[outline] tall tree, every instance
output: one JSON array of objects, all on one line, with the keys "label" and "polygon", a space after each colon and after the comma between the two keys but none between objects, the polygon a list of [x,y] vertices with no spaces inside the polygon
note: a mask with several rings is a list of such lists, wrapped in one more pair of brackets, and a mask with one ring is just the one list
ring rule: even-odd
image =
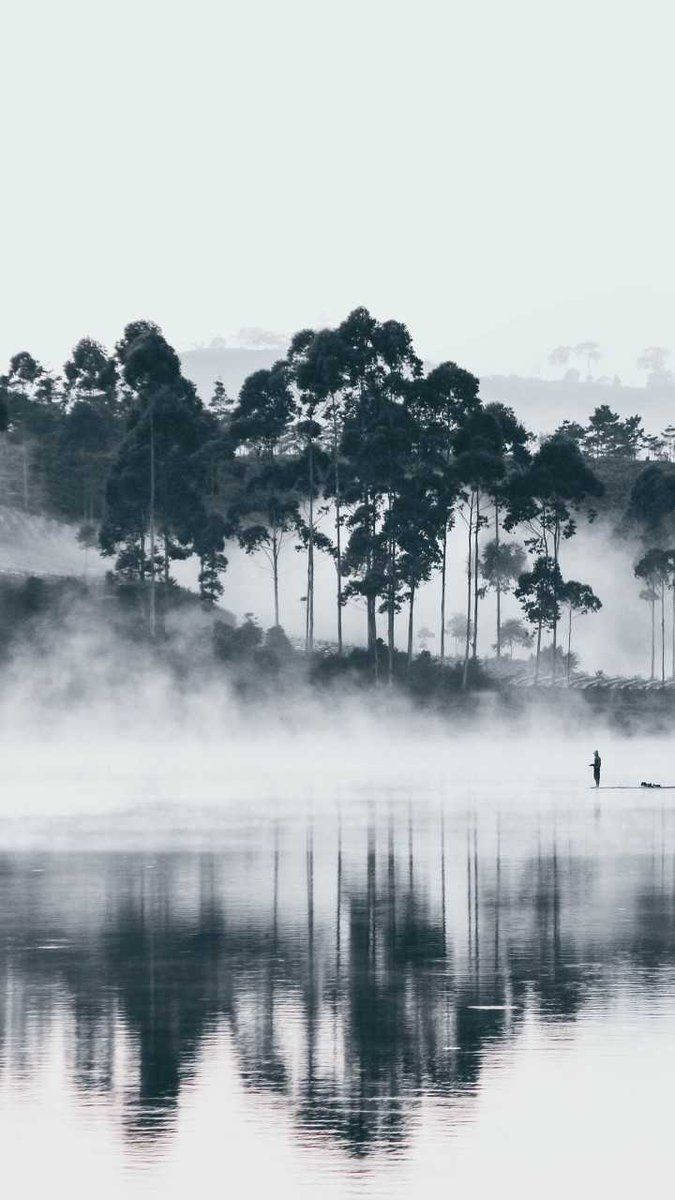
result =
[{"label": "tall tree", "polygon": [[514,542],[502,542],[496,537],[485,545],[480,561],[480,571],[487,587],[493,589],[496,595],[496,640],[495,647],[497,659],[501,656],[501,596],[509,591],[525,569],[526,557],[525,552],[519,544]]},{"label": "tall tree", "polygon": [[[101,531],[101,544],[104,554],[118,553],[118,563],[132,570],[135,562],[140,580],[150,579],[149,627],[152,635],[155,629],[155,583],[160,569],[166,584],[170,582],[170,559],[189,556],[207,518],[201,492],[200,450],[214,433],[215,419],[205,411],[192,384],[182,377],[178,357],[157,326],[149,322],[136,322],[127,327],[116,349],[127,393],[129,413],[127,433],[113,465],[106,489],[106,515]],[[158,548],[158,538],[162,540],[162,554]]]},{"label": "tall tree", "polygon": [[256,371],[245,380],[232,414],[230,435],[233,447],[241,454],[235,460],[240,482],[230,501],[229,516],[237,530],[238,541],[248,554],[261,549],[271,563],[275,627],[280,624],[279,573],[280,556],[286,535],[297,526],[299,517],[299,500],[296,488],[296,467],[290,459],[292,421],[297,411],[291,387],[289,366],[280,360],[272,368]]},{"label": "tall tree", "polygon": [[568,614],[568,628],[566,666],[566,676],[569,683],[572,661],[572,626],[573,614],[582,615],[599,611],[602,605],[600,600],[589,585],[575,580],[567,580],[563,586],[562,600]]},{"label": "tall tree", "polygon": [[600,360],[602,354],[599,344],[593,341],[584,341],[577,344],[573,349],[573,353],[586,361],[588,378],[591,379],[591,373],[592,365]]},{"label": "tall tree", "polygon": [[[532,436],[518,419],[511,408],[501,403],[492,403],[486,406],[486,412],[497,421],[501,436],[501,452],[504,468],[503,474],[488,487],[493,503],[494,517],[495,566],[499,556],[501,532],[501,513],[507,500],[510,481],[526,469],[531,461],[531,457],[528,445]],[[501,573],[497,571],[493,581],[496,597],[496,616],[497,636],[496,649],[497,657],[501,657],[501,640],[500,636],[502,581]],[[524,564],[516,564],[516,573],[510,578],[515,579],[523,568]]]},{"label": "tall tree", "polygon": [[108,353],[100,343],[89,337],[84,337],[74,347],[70,357],[64,365],[64,376],[66,383],[66,398],[69,403],[78,401],[89,403],[92,407],[114,409],[116,405],[118,379],[116,358]]},{"label": "tall tree", "polygon": [[[388,636],[390,671],[393,657],[394,614],[399,603],[398,551],[391,514],[400,478],[405,471],[414,419],[408,400],[409,383],[421,375],[421,363],[414,351],[410,334],[405,326],[395,321],[378,322],[364,309],[356,309],[341,325],[339,330],[347,355],[347,389],[342,445],[346,479],[345,496],[353,507],[347,522],[350,533],[342,564],[350,577],[344,595],[362,595],[366,601],[368,644],[376,677],[378,672],[376,615],[378,597],[383,596],[388,616]],[[389,516],[384,531],[382,525],[385,511]]]},{"label": "tall tree", "polygon": [[454,523],[455,507],[460,495],[460,485],[454,464],[455,454],[454,437],[468,416],[479,408],[479,382],[476,377],[453,362],[447,361],[432,369],[419,385],[420,422],[427,432],[427,442],[436,462],[438,502],[443,513],[440,565],[441,581],[440,612],[440,657],[442,662],[445,656],[445,640],[448,554],[448,535]]},{"label": "tall tree", "polygon": [[[654,546],[646,552],[635,565],[634,570],[635,576],[646,583],[648,590],[657,596],[660,604],[661,655],[661,679],[665,684],[665,592],[671,582],[673,570],[672,552]],[[653,631],[652,633],[652,660],[651,677],[654,678],[654,664]],[[653,630],[653,607],[652,609],[652,632]]]},{"label": "tall tree", "polygon": [[650,607],[650,627],[651,635],[650,644],[651,648],[650,659],[650,680],[655,679],[655,608],[658,597],[657,591],[653,587],[649,586],[640,591],[639,595],[641,599],[648,603]]},{"label": "tall tree", "polygon": [[[505,469],[503,433],[495,413],[479,408],[468,414],[454,436],[457,475],[468,490],[468,499],[463,507],[468,533],[467,579],[467,629],[470,623],[472,631],[471,653],[473,660],[477,658],[479,580],[479,534],[486,521],[480,510],[481,492],[493,492],[503,478]],[[467,686],[469,649],[467,640],[462,686]],[[473,616],[470,611],[473,593]]]},{"label": "tall tree", "polygon": [[[519,579],[515,594],[520,603],[527,621],[536,629],[536,655],[535,680],[539,679],[542,633],[544,629],[554,630],[560,617],[560,604],[564,597],[564,583],[557,563],[551,556],[541,555],[536,558],[531,570],[522,574]],[[557,649],[554,641],[552,648],[553,658],[555,664]]]},{"label": "tall tree", "polygon": [[[17,448],[20,462],[19,469],[20,481],[18,487],[25,511],[31,507],[34,499],[33,476],[33,465],[42,470],[43,477],[49,473],[49,450],[53,446],[57,429],[63,414],[62,394],[58,379],[49,372],[27,351],[22,351],[11,357],[8,372],[0,378],[0,391],[6,413],[9,440]],[[39,450],[40,462],[33,463]]]},{"label": "tall tree", "polygon": [[[308,603],[311,607],[313,628],[313,554],[317,540],[313,517],[314,494],[316,487],[317,446],[320,440],[328,444],[330,460],[330,477],[323,476],[320,484],[321,490],[332,495],[334,510],[334,543],[324,539],[324,544],[332,554],[336,569],[336,607],[338,655],[342,654],[343,645],[342,628],[343,593],[342,554],[342,535],[343,513],[341,447],[344,422],[346,391],[348,384],[348,367],[347,346],[339,330],[323,329],[317,332],[305,331],[292,339],[289,355],[299,392],[302,418],[298,427],[305,443],[310,511],[308,547]],[[310,552],[311,556],[311,589],[310,585]]]},{"label": "tall tree", "polygon": [[526,648],[530,646],[532,641],[532,634],[519,619],[514,618],[510,618],[502,624],[502,644],[508,648],[510,658],[513,659],[514,647],[519,646]]},{"label": "tall tree", "polygon": [[616,458],[635,459],[644,440],[644,431],[640,417],[635,415],[622,420],[606,403],[597,407],[591,416],[583,437],[583,448],[593,459]]},{"label": "tall tree", "polygon": [[[522,523],[530,533],[525,545],[539,558],[552,559],[554,567],[558,569],[561,540],[571,538],[577,530],[574,515],[585,506],[588,518],[592,520],[595,514],[589,502],[603,494],[604,487],[585,462],[577,444],[560,434],[556,434],[543,442],[527,469],[510,480],[508,491],[508,513],[504,521],[504,527],[509,530]],[[557,604],[552,610],[553,655],[554,671],[556,662],[558,609]]]}]

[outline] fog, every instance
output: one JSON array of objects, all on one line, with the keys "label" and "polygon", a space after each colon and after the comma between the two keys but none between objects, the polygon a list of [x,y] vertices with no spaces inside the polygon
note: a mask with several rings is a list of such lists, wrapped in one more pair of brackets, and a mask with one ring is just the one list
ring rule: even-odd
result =
[{"label": "fog", "polygon": [[[633,575],[633,564],[640,552],[638,543],[624,536],[619,540],[605,521],[588,522],[580,517],[576,537],[562,544],[561,565],[565,577],[579,579],[591,585],[603,604],[599,613],[573,619],[572,649],[580,657],[580,669],[590,673],[602,670],[608,675],[646,675],[649,665],[649,608],[639,597],[641,586]],[[76,528],[46,517],[28,516],[12,509],[0,508],[0,572],[80,577],[100,581],[112,565],[94,549],[85,550],[76,542]],[[264,554],[247,555],[231,542],[225,547],[228,561],[221,606],[240,620],[250,611],[265,630],[273,624],[272,574]],[[290,534],[285,541],[280,570],[281,623],[291,637],[304,638],[305,555],[295,551],[295,538]],[[318,640],[332,643],[335,637],[335,572],[331,559],[317,554],[315,569],[315,627]],[[466,537],[461,518],[449,537],[447,616],[465,610]],[[438,575],[420,588],[416,601],[415,630],[428,629],[435,635],[427,644],[432,654],[439,652],[440,581]],[[497,602],[489,592],[479,607],[479,652],[493,654]],[[365,604],[353,599],[342,612],[346,644],[361,645],[365,642]],[[197,588],[197,566],[190,561],[173,565],[177,581],[189,588]],[[396,620],[397,647],[405,648],[407,636],[407,611],[405,607]],[[521,617],[521,610],[512,594],[502,600],[502,618]],[[385,617],[379,616],[379,634],[385,635]],[[330,514],[323,521],[330,533]],[[666,661],[670,662],[670,646],[667,642]],[[488,540],[492,531],[485,529],[483,539]],[[422,647],[416,638],[416,651]]]}]

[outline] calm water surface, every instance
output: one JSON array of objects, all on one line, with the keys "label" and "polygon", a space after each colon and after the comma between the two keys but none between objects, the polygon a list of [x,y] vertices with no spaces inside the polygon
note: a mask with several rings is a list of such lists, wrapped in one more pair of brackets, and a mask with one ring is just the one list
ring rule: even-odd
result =
[{"label": "calm water surface", "polygon": [[541,797],[452,796],[441,786],[419,796],[404,788],[280,806],[274,820],[264,812],[212,817],[203,809],[175,833],[176,815],[167,805],[145,814],[141,836],[132,810],[104,828],[53,822],[21,850],[6,835],[0,863],[0,1117],[4,1179],[13,1181],[12,1195],[124,1196],[248,1195],[375,1196],[519,1195],[626,1194],[664,1187],[670,1171],[672,1091],[675,1077],[675,794],[577,792]]}]

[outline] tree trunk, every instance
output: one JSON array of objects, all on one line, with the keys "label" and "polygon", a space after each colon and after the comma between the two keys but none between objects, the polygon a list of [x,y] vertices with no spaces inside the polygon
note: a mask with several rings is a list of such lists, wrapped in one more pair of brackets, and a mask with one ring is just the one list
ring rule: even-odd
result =
[{"label": "tree trunk", "polygon": [[[367,598],[368,624],[368,644],[373,656],[373,674],[376,683],[379,678],[379,667],[377,641],[377,617],[376,612],[377,596],[370,593]],[[369,576],[373,568],[372,547],[374,545],[376,529],[375,505],[370,494],[368,494],[367,501],[370,512],[368,520],[369,524],[369,532],[371,547],[368,552],[367,569]]]},{"label": "tree trunk", "polygon": [[471,628],[472,579],[472,557],[473,505],[474,499],[472,491],[470,499],[468,530],[467,586],[467,612],[464,660],[462,682],[462,688],[466,690],[468,675],[468,665],[470,648]]},{"label": "tree trunk", "polygon": [[654,681],[655,675],[655,600],[653,597],[650,602],[651,610],[651,666],[650,679]]},{"label": "tree trunk", "polygon": [[475,661],[477,657],[478,611],[478,602],[479,598],[478,594],[479,564],[478,544],[480,524],[479,492],[476,488],[476,515],[474,532],[474,615],[472,637],[472,657]]},{"label": "tree trunk", "polygon": [[[387,603],[387,614],[388,674],[389,683],[393,683],[394,665],[394,647],[395,635],[394,624],[395,616],[394,612],[395,592],[395,545],[393,539],[390,535],[388,546],[388,569],[389,573]],[[391,515],[392,499],[390,494],[388,500],[389,512]]]},{"label": "tree trunk", "polygon": [[411,665],[413,657],[414,609],[415,588],[413,584],[410,591],[408,630],[408,639],[407,656],[408,668]]},{"label": "tree trunk", "polygon": [[496,656],[499,660],[501,656],[501,579],[499,569],[499,554],[500,536],[499,507],[497,501],[495,501],[495,542],[497,550],[496,603]]},{"label": "tree trunk", "polygon": [[170,574],[170,561],[169,538],[167,533],[165,532],[163,536],[164,546],[164,581],[167,586],[169,584]]},{"label": "tree trunk", "polygon": [[672,589],[672,671],[671,678],[675,681],[675,578],[674,578],[671,585]]},{"label": "tree trunk", "polygon": [[29,504],[29,476],[28,451],[26,442],[24,441],[22,445],[22,457],[23,479],[24,505],[24,510],[28,512]]},{"label": "tree trunk", "polygon": [[572,608],[570,604],[569,608],[568,621],[568,635],[567,658],[567,671],[566,673],[567,681],[569,684],[571,669],[571,646],[572,624]]},{"label": "tree trunk", "polygon": [[313,442],[310,438],[309,449],[309,528],[307,566],[307,625],[306,648],[307,652],[312,654],[314,639],[314,495],[314,451]]},{"label": "tree trunk", "polygon": [[542,621],[540,617],[538,623],[535,671],[535,682],[538,682],[539,676],[542,628]]},{"label": "tree trunk", "polygon": [[[558,621],[557,608],[557,597],[554,590],[553,620],[552,635],[552,649],[553,653],[552,662],[552,679],[555,681],[557,677],[557,625]],[[558,564],[560,532],[559,519],[556,515],[554,531],[554,585],[557,578],[557,570]]]},{"label": "tree trunk", "polygon": [[447,558],[447,518],[444,524],[442,556],[441,581],[440,632],[440,660],[443,664],[445,655],[445,627],[446,597],[446,580]]},{"label": "tree trunk", "polygon": [[388,677],[390,685],[393,681],[394,669],[394,612],[393,603],[390,598],[387,615],[388,625]]},{"label": "tree trunk", "polygon": [[377,649],[377,631],[376,608],[376,597],[368,595],[367,599],[368,621],[368,642],[369,648],[372,654],[374,678],[377,682],[379,675],[379,667]]},{"label": "tree trunk", "polygon": [[273,579],[274,607],[275,626],[279,626],[280,622],[279,607],[279,574],[278,570],[279,546],[278,533],[276,527],[273,527],[272,536],[272,557]]},{"label": "tree trunk", "polygon": [[155,456],[154,433],[154,414],[151,408],[150,417],[150,485],[149,508],[150,546],[150,636],[154,639],[156,632],[155,558]]},{"label": "tree trunk", "polygon": [[663,581],[661,584],[661,671],[662,683],[665,683],[665,584]]},{"label": "tree trunk", "polygon": [[338,655],[341,656],[343,651],[342,632],[342,566],[341,543],[341,503],[339,461],[339,450],[337,416],[335,402],[333,398],[332,410],[333,430],[333,461],[335,505],[336,555],[337,587],[337,627]]}]

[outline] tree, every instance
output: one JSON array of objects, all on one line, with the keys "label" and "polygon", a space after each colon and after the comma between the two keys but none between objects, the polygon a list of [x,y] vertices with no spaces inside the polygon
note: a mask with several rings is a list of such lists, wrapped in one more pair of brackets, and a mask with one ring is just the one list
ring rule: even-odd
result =
[{"label": "tree", "polygon": [[209,405],[209,410],[219,422],[225,422],[229,421],[234,403],[229,396],[221,379],[216,379],[214,386],[214,390]]},{"label": "tree", "polygon": [[573,352],[576,356],[586,360],[588,377],[591,378],[591,370],[592,364],[598,362],[603,355],[597,342],[589,341],[579,342],[574,348]]},{"label": "tree", "polygon": [[568,365],[574,351],[572,346],[568,345],[558,345],[549,353],[548,360],[551,365],[563,367]]},{"label": "tree", "polygon": [[568,632],[566,666],[566,672],[568,683],[570,677],[572,662],[571,642],[572,638],[572,623],[573,613],[580,615],[585,615],[592,612],[597,612],[602,606],[601,602],[590,586],[575,580],[567,580],[563,586],[562,601],[568,612]]},{"label": "tree", "polygon": [[455,450],[454,439],[463,422],[481,405],[478,398],[479,382],[474,375],[452,362],[444,362],[429,372],[419,387],[420,420],[428,432],[433,449],[438,477],[438,495],[443,515],[441,559],[440,638],[440,660],[444,660],[445,648],[448,532],[454,526],[454,508],[460,494],[460,486],[453,463]]},{"label": "tree", "polygon": [[40,448],[43,472],[48,466],[48,449],[53,443],[54,434],[63,413],[62,399],[58,381],[27,351],[21,351],[11,358],[8,373],[0,378],[1,407],[10,441],[17,446],[20,458],[20,490],[25,511],[31,507],[32,491],[31,478],[35,448]]},{"label": "tree", "polygon": [[639,597],[650,605],[651,650],[650,659],[650,679],[653,680],[655,676],[655,606],[658,599],[658,593],[652,586],[640,590]]},{"label": "tree", "polygon": [[[665,590],[670,585],[673,574],[673,551],[653,547],[647,551],[634,566],[634,575],[647,584],[647,590],[655,596],[660,601],[661,631],[661,680],[665,684]],[[654,600],[652,600],[652,633],[651,678],[654,679]],[[675,628],[675,615],[673,622]]]},{"label": "tree", "polygon": [[500,602],[502,594],[510,591],[513,584],[524,571],[526,560],[525,552],[517,542],[501,543],[497,537],[486,544],[480,562],[480,572],[487,586],[495,591],[497,599],[497,610],[496,625],[497,639],[495,645],[497,659],[501,654],[501,611]]},{"label": "tree", "polygon": [[[560,617],[560,604],[564,597],[564,585],[558,565],[553,557],[541,554],[535,561],[531,570],[522,574],[519,579],[515,594],[520,603],[527,620],[537,630],[535,679],[539,678],[542,630],[547,629],[554,630]],[[554,640],[552,648],[555,662],[557,648]]]},{"label": "tree", "polygon": [[[585,462],[577,444],[560,434],[556,434],[543,442],[527,469],[510,481],[508,489],[508,513],[503,525],[509,530],[520,524],[525,525],[531,535],[524,541],[532,553],[545,560],[552,559],[554,568],[558,569],[561,539],[570,539],[576,531],[574,516],[590,500],[603,494],[604,487]],[[557,624],[559,612],[557,604],[552,610],[553,648],[557,648]],[[592,520],[595,514],[591,508],[587,508],[588,519]]]},{"label": "tree", "polygon": [[[338,654],[342,654],[343,567],[342,542],[343,511],[342,481],[342,440],[348,379],[348,349],[340,329],[325,329],[317,331],[303,331],[292,339],[289,357],[300,394],[300,407],[303,419],[297,426],[304,443],[307,466],[307,492],[309,500],[310,518],[305,537],[308,550],[308,623],[313,627],[313,553],[317,538],[314,521],[313,503],[315,491],[332,496],[334,511],[334,543],[325,537],[321,538],[321,544],[333,557],[336,570],[336,603]],[[327,443],[329,447],[330,478],[321,455],[319,443]],[[321,473],[318,490],[315,478],[317,466]],[[310,471],[313,485],[309,486]]]},{"label": "tree", "polygon": [[81,507],[83,519],[92,522],[101,515],[106,481],[113,452],[124,434],[118,412],[118,360],[93,339],[86,336],[77,343],[64,367],[66,413],[61,424],[59,440],[60,494],[69,507]]},{"label": "tree", "polygon": [[[467,634],[471,625],[471,650],[473,660],[477,658],[478,615],[479,533],[487,519],[481,516],[480,505],[481,491],[488,490],[493,493],[503,479],[505,468],[503,432],[497,414],[481,408],[470,412],[454,436],[457,476],[468,489],[468,498],[464,507],[464,517],[468,532],[467,579]],[[466,687],[468,671],[469,645],[467,639],[462,686]],[[470,611],[473,591],[473,617]]]},{"label": "tree", "polygon": [[[408,475],[402,482],[385,519],[384,534],[398,550],[395,566],[398,574],[393,587],[400,581],[404,585],[408,606],[408,641],[407,650],[408,666],[413,661],[414,601],[420,584],[427,581],[440,560],[440,531],[447,515],[443,504],[438,504],[438,497],[419,457],[413,456]],[[390,665],[392,656],[390,649]]]},{"label": "tree", "polygon": [[[142,582],[149,576],[150,586],[149,624],[151,635],[155,633],[155,583],[161,569],[165,584],[170,584],[170,559],[187,557],[194,550],[195,540],[202,536],[207,516],[203,502],[200,452],[215,432],[215,419],[205,411],[192,384],[183,378],[177,355],[153,322],[136,322],[126,328],[116,351],[126,389],[129,415],[127,433],[113,464],[106,488],[106,515],[100,534],[103,554],[118,553],[118,570],[135,571]],[[158,554],[157,535],[163,539],[163,554]]]},{"label": "tree", "polygon": [[581,449],[584,446],[586,434],[586,428],[578,422],[565,419],[555,431],[555,435],[564,437],[573,442]]},{"label": "tree", "polygon": [[645,371],[648,376],[648,385],[655,385],[672,382],[672,375],[665,365],[670,354],[670,350],[660,346],[651,346],[644,349],[637,358],[637,365],[639,369]]},{"label": "tree", "polygon": [[670,463],[649,463],[637,478],[631,490],[626,516],[628,521],[637,525],[645,536],[652,540],[670,536],[672,530],[675,511],[675,471]]},{"label": "tree", "polygon": [[434,639],[434,635],[433,631],[426,627],[423,627],[418,631],[417,638],[421,645],[423,650],[428,650],[428,643]]},{"label": "tree", "polygon": [[83,399],[76,399],[61,421],[58,436],[58,457],[62,475],[59,492],[69,509],[79,508],[83,520],[90,522],[100,519],[102,515],[106,483],[114,452],[119,443],[119,429],[114,413],[108,408]]},{"label": "tree", "polygon": [[626,458],[635,459],[644,439],[644,432],[640,417],[637,415],[621,420],[618,414],[612,411],[606,403],[596,408],[590,418],[583,440],[584,448],[593,459],[614,458]]},{"label": "tree", "polygon": [[508,647],[510,659],[513,659],[514,647],[519,646],[527,649],[531,644],[533,635],[527,630],[522,621],[514,618],[509,618],[503,624],[501,630],[501,635],[502,643]]},{"label": "tree", "polygon": [[223,585],[219,576],[227,569],[228,561],[223,552],[225,540],[228,530],[226,523],[220,514],[212,512],[200,524],[194,538],[194,548],[200,560],[200,568],[198,582],[200,595],[205,604],[212,606],[223,593]]},{"label": "tree", "polygon": [[451,638],[455,646],[456,656],[459,656],[461,648],[465,646],[467,637],[467,619],[465,614],[461,613],[455,613],[446,626],[446,632]]},{"label": "tree", "polygon": [[244,453],[244,458],[235,458],[238,485],[229,504],[229,516],[236,530],[239,543],[248,554],[262,549],[269,561],[272,569],[275,626],[280,624],[279,583],[279,559],[286,535],[298,525],[299,515],[295,465],[289,459],[291,424],[297,408],[291,390],[288,365],[282,360],[267,369],[256,371],[245,380],[232,414],[230,436],[233,448]]},{"label": "tree", "polygon": [[66,383],[66,397],[69,403],[78,402],[86,402],[94,408],[114,409],[117,402],[117,362],[114,356],[108,354],[100,343],[89,337],[84,337],[74,347],[70,358],[64,365],[64,375]]},{"label": "tree", "polygon": [[[501,450],[504,461],[504,473],[489,489],[493,501],[496,556],[499,554],[501,532],[500,525],[500,514],[507,498],[510,481],[526,469],[531,460],[528,444],[532,436],[517,419],[512,409],[500,403],[492,403],[486,406],[486,410],[497,422],[501,435],[502,445]],[[494,580],[496,596],[496,614],[497,636],[496,649],[497,657],[501,657],[501,641],[500,637],[502,580],[498,571]],[[523,569],[524,561],[518,568],[513,578]]]},{"label": "tree", "polygon": [[[347,388],[342,443],[346,497],[352,508],[347,524],[350,531],[343,562],[344,573],[350,576],[343,595],[360,595],[366,600],[368,649],[372,656],[374,674],[378,675],[376,615],[378,598],[382,596],[388,619],[388,654],[390,679],[393,671],[394,616],[400,605],[401,565],[393,506],[415,445],[415,410],[410,401],[410,381],[419,378],[422,369],[407,328],[397,321],[378,322],[364,309],[356,309],[339,328],[347,351]],[[412,605],[415,589],[408,595]]]},{"label": "tree", "polygon": [[669,462],[672,462],[675,456],[675,425],[668,425],[663,431],[661,436],[667,450],[667,457]]}]

